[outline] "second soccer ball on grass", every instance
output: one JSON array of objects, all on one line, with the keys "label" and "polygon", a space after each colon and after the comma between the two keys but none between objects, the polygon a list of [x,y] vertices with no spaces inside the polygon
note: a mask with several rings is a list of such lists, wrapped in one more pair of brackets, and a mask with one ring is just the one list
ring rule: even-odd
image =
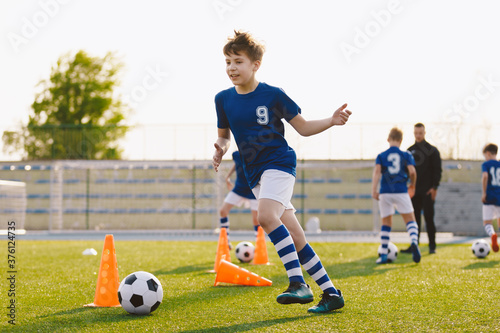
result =
[{"label": "second soccer ball on grass", "polygon": [[248,263],[252,261],[254,257],[255,248],[253,244],[249,242],[241,242],[236,246],[235,251],[236,256],[240,262],[244,263]]},{"label": "second soccer ball on grass", "polygon": [[[390,242],[389,241],[388,250],[388,262],[392,262],[396,261],[398,253],[398,249],[396,245],[394,243]],[[382,245],[380,245],[378,249],[378,255],[380,258],[382,247]]]},{"label": "second soccer ball on grass", "polygon": [[490,245],[484,240],[483,239],[479,239],[474,242],[471,248],[472,249],[472,253],[478,258],[485,258],[490,252]]}]

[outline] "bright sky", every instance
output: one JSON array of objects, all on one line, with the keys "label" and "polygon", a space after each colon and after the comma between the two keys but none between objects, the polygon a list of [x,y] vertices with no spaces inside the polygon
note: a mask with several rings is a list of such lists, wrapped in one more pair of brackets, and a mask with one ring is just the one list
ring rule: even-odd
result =
[{"label": "bright sky", "polygon": [[[206,158],[216,137],[216,118],[213,100],[216,93],[230,86],[221,49],[233,29],[248,30],[265,43],[267,48],[262,66],[257,75],[259,80],[282,88],[300,105],[305,119],[325,118],[346,101],[353,112],[349,125],[312,139],[289,139],[302,149],[298,157],[313,158],[347,157],[346,152],[356,152],[353,156],[372,157],[386,146],[385,138],[391,126],[400,125],[406,132],[404,147],[413,141],[411,124],[420,121],[428,124],[428,139],[435,144],[450,145],[449,134],[460,125],[468,128],[460,133],[466,143],[471,136],[478,138],[469,149],[481,148],[485,141],[500,141],[500,45],[498,41],[500,4],[497,0],[405,0],[309,1],[273,0],[193,0],[189,1],[69,0],[1,0],[0,5],[0,55],[1,131],[26,121],[38,82],[49,77],[51,67],[61,55],[82,49],[93,55],[103,56],[107,51],[116,51],[126,64],[120,91],[135,109],[128,124],[143,125],[142,130],[131,135],[126,144],[126,157],[134,159],[167,159],[175,149],[178,157]],[[327,139],[329,146],[343,146],[344,150],[331,148],[328,153],[312,150]],[[190,135],[171,134],[175,124],[184,124],[176,130]],[[203,153],[189,151],[196,146],[203,146]],[[0,161],[14,158],[0,153]],[[142,140],[157,131],[156,139]],[[182,142],[194,139],[197,144]]]}]

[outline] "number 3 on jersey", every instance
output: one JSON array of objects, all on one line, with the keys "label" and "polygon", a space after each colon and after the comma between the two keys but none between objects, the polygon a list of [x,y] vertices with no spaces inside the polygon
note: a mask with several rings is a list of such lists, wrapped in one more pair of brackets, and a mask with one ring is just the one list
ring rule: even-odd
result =
[{"label": "number 3 on jersey", "polygon": [[388,170],[390,174],[397,174],[400,172],[401,168],[401,163],[400,165],[401,159],[401,158],[399,154],[395,153],[392,153],[387,156],[388,161],[392,163],[392,165],[388,167]]},{"label": "number 3 on jersey", "polygon": [[258,106],[256,110],[257,119],[257,123],[260,125],[267,125],[269,122],[269,117],[268,108],[265,106]]},{"label": "number 3 on jersey", "polygon": [[491,185],[496,186],[500,186],[500,168],[491,167],[490,169],[490,173],[492,178],[491,181]]}]

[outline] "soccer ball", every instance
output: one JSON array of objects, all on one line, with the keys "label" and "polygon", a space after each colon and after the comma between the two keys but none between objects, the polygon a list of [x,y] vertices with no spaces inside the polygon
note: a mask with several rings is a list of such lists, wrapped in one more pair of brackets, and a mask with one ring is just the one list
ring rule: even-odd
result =
[{"label": "soccer ball", "polygon": [[471,248],[474,255],[479,258],[485,258],[490,252],[490,245],[485,240],[481,239],[479,239],[474,242]]},{"label": "soccer ball", "polygon": [[150,273],[142,271],[138,271],[129,275],[121,281],[118,291],[119,302],[126,311],[132,314],[141,315],[146,315],[156,310],[161,303],[163,298],[163,291],[161,283],[155,276]]},{"label": "soccer ball", "polygon": [[[390,242],[389,241],[388,248],[388,262],[392,262],[396,261],[398,253],[398,249],[396,245],[394,243]],[[380,258],[382,247],[382,245],[380,245],[378,249],[378,255]]]},{"label": "soccer ball", "polygon": [[253,244],[249,242],[241,242],[236,246],[235,251],[236,257],[238,258],[240,262],[244,263],[248,263],[253,260],[254,256],[255,248]]}]

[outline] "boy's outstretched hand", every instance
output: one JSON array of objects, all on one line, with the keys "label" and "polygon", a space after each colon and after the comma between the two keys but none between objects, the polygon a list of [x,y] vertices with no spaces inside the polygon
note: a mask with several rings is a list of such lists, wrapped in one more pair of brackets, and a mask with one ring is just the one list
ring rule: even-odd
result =
[{"label": "boy's outstretched hand", "polygon": [[347,102],[335,111],[332,117],[332,121],[333,125],[343,125],[348,121],[349,117],[352,113],[352,112],[346,109],[347,106]]},{"label": "boy's outstretched hand", "polygon": [[212,164],[216,172],[218,172],[218,167],[219,167],[222,160],[223,154],[223,148],[218,145],[220,144],[214,143],[214,146],[216,150],[213,156],[213,160]]}]

